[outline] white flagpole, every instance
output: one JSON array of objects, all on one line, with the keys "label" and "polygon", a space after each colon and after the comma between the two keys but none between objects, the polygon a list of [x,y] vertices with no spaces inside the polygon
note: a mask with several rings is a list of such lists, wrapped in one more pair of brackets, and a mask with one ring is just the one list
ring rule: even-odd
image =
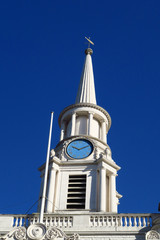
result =
[{"label": "white flagpole", "polygon": [[42,223],[43,223],[43,219],[45,204],[46,195],[47,181],[48,175],[49,159],[50,148],[51,142],[52,127],[53,119],[53,112],[51,112],[50,130],[49,134],[48,147],[46,160],[45,171],[44,180],[43,191],[40,210],[39,222]]}]

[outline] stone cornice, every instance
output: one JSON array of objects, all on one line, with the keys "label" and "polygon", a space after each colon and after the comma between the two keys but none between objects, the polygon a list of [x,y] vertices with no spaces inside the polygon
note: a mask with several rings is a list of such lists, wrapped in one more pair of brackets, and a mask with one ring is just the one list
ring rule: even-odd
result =
[{"label": "stone cornice", "polygon": [[60,128],[61,126],[61,119],[64,113],[68,111],[69,110],[80,107],[88,107],[96,109],[100,111],[107,117],[109,125],[108,126],[108,130],[110,129],[111,125],[111,118],[109,114],[106,110],[99,106],[95,104],[89,103],[77,103],[79,104],[74,104],[70,105],[67,107],[60,113],[58,121]]},{"label": "stone cornice", "polygon": [[121,167],[119,167],[113,160],[113,162],[109,160],[106,158],[104,158],[103,156],[96,161],[98,162],[105,162],[106,163],[117,170],[117,171],[121,169]]}]

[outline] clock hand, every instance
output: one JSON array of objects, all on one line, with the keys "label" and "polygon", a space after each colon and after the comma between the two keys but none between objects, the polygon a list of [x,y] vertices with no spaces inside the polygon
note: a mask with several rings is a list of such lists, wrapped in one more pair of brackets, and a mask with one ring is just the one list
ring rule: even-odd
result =
[{"label": "clock hand", "polygon": [[72,146],[72,148],[74,148],[78,150],[81,150],[79,148]]},{"label": "clock hand", "polygon": [[85,146],[79,149],[79,150],[89,147],[88,145],[86,146]]}]

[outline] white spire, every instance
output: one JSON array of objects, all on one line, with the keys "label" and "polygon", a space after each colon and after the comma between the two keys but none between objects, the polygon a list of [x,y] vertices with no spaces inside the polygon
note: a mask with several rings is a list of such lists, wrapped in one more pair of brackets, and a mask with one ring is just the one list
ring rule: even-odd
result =
[{"label": "white spire", "polygon": [[85,52],[86,53],[86,57],[84,66],[81,78],[77,95],[76,99],[76,103],[91,103],[96,104],[96,99],[95,90],[94,79],[92,63],[92,59],[91,56],[93,52],[92,49],[88,48]]}]

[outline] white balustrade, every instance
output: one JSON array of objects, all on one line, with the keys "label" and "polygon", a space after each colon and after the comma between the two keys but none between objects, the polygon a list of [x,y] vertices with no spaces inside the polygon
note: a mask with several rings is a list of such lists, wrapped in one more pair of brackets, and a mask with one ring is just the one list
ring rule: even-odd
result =
[{"label": "white balustrade", "polygon": [[[130,230],[138,230],[144,228],[153,226],[152,225],[152,219],[150,214],[109,214],[105,213],[107,214],[88,214],[88,220],[89,224],[86,228],[108,228],[125,229],[127,232],[127,228],[130,232]],[[57,215],[51,214],[45,214],[44,217],[43,222],[47,227],[52,226],[60,228],[72,228],[76,227],[74,223],[74,218],[76,218],[76,214],[75,216],[62,214]],[[12,223],[12,227],[19,227],[24,226],[28,227],[30,225],[38,222],[39,216],[38,214],[32,215],[10,215],[13,219]]]},{"label": "white balustrade", "polygon": [[[121,215],[123,214],[111,215],[107,215],[103,214],[105,215],[92,215],[90,218],[90,227],[98,227],[102,226],[107,227],[114,227],[133,228],[140,228],[153,226],[152,225],[151,217],[149,215],[149,214],[138,215],[134,214],[127,214]],[[101,220],[98,220],[99,219]]]}]

